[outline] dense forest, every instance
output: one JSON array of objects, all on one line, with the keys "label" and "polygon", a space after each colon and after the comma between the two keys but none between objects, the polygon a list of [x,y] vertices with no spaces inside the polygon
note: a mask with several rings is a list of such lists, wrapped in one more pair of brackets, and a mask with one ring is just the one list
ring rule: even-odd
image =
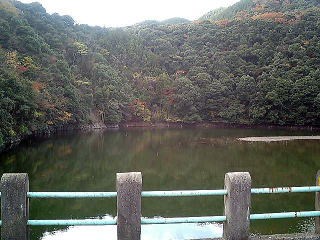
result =
[{"label": "dense forest", "polygon": [[51,15],[38,3],[24,4],[14,0],[0,0],[0,146],[26,135],[52,128],[72,126],[81,126],[98,122],[109,124],[134,121],[159,122],[221,122],[225,123],[320,126],[320,4],[318,0],[243,0],[228,8],[215,10],[192,22],[185,19],[176,18],[161,22],[147,21],[125,28],[104,28],[78,24],[69,16]]}]

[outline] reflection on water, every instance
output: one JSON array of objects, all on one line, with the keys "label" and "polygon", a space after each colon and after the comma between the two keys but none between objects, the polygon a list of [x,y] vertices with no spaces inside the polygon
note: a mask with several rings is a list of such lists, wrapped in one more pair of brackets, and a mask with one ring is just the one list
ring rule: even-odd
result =
[{"label": "reflection on water", "polygon": [[[320,140],[301,140],[285,142],[240,142],[236,138],[264,136],[293,136],[320,135],[315,132],[243,129],[135,129],[58,136],[22,145],[10,152],[0,155],[0,173],[8,172],[28,172],[31,191],[115,191],[116,172],[142,171],[143,175],[143,190],[223,189],[224,173],[232,171],[250,171],[253,187],[298,186],[315,185],[315,173],[320,167]],[[116,199],[31,199],[30,219],[79,219],[103,217],[107,214],[116,216]],[[142,216],[147,217],[161,216],[166,217],[203,216],[214,216],[223,215],[223,197],[219,196],[209,197],[151,198],[142,198]],[[308,193],[292,194],[252,195],[252,213],[257,213],[314,210],[314,194]],[[285,233],[300,232],[304,229],[311,229],[304,219],[254,221],[251,225],[251,232],[257,234]],[[57,234],[68,234],[78,228],[70,228],[64,233],[63,228],[43,227],[32,227],[31,240],[39,240],[45,232],[58,231]],[[167,225],[159,225],[153,227],[160,230],[159,235]],[[69,239],[85,240],[86,238],[69,237]]]},{"label": "reflection on water", "polygon": [[[142,225],[141,238],[143,240],[171,240],[194,239],[198,239],[217,238],[222,236],[222,225],[218,224],[197,224],[189,223],[187,224],[158,224]],[[40,240],[63,240],[78,239],[111,240],[117,240],[117,231],[116,226],[112,225],[113,226],[84,226],[70,227],[64,230],[49,232],[44,233],[44,236]],[[112,216],[106,216],[102,219],[112,219]]]}]

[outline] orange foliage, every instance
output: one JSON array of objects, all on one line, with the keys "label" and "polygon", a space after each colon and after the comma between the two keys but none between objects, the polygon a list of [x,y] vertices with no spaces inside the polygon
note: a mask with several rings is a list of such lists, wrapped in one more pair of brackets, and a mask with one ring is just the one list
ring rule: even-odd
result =
[{"label": "orange foliage", "polygon": [[248,18],[249,16],[248,12],[246,11],[241,11],[237,13],[235,18],[238,20],[243,20]]},{"label": "orange foliage", "polygon": [[32,85],[32,87],[34,91],[39,92],[44,88],[44,84],[36,81],[37,82],[33,82]]},{"label": "orange foliage", "polygon": [[264,10],[266,6],[261,4],[257,4],[254,8],[255,13],[256,12],[259,12]]},{"label": "orange foliage", "polygon": [[46,109],[51,109],[51,110],[55,109],[55,105],[47,100],[45,99],[43,99],[38,103],[41,108]]},{"label": "orange foliage", "polygon": [[6,64],[10,67],[16,69],[20,64],[18,60],[18,56],[16,51],[12,51],[14,52],[10,52],[6,53]]},{"label": "orange foliage", "polygon": [[59,117],[58,118],[60,121],[67,122],[70,120],[71,120],[72,116],[72,113],[66,112],[68,111],[65,111],[61,112]]},{"label": "orange foliage", "polygon": [[265,13],[253,16],[252,17],[253,20],[271,20],[282,23],[286,22],[286,17],[283,13],[277,12],[268,12],[266,13]]},{"label": "orange foliage", "polygon": [[230,21],[226,19],[221,19],[223,20],[215,21],[215,24],[219,25],[217,26],[225,27],[229,25]]},{"label": "orange foliage", "polygon": [[134,99],[130,105],[130,107],[138,106],[144,109],[145,109],[147,105],[146,102],[142,101],[138,99],[135,99],[135,101]]},{"label": "orange foliage", "polygon": [[192,22],[197,25],[204,23],[202,22],[206,22],[203,20],[196,20]]},{"label": "orange foliage", "polygon": [[151,112],[148,108],[146,102],[142,101],[138,99],[134,99],[130,105],[129,104],[130,111],[132,114],[133,115],[131,120],[138,121],[142,120],[147,122],[151,120]]}]

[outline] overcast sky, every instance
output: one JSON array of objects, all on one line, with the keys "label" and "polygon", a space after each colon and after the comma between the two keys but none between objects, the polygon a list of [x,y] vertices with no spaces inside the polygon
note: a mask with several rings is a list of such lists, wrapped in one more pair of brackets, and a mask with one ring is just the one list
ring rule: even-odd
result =
[{"label": "overcast sky", "polygon": [[191,20],[195,20],[210,10],[231,5],[240,0],[155,0],[76,0],[20,0],[21,2],[28,3],[38,1],[46,8],[49,13],[58,13],[62,15],[71,15],[77,23],[110,27],[118,27],[131,25],[146,20],[162,20],[174,17],[182,17]]}]

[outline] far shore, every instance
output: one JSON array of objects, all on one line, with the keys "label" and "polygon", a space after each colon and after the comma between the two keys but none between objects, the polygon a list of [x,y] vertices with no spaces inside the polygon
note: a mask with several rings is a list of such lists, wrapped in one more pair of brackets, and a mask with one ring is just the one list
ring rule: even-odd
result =
[{"label": "far shore", "polygon": [[258,129],[267,129],[300,130],[316,130],[314,131],[320,130],[320,126],[286,125],[278,125],[256,124],[242,124],[238,123],[216,122],[124,122],[119,124],[107,125],[105,127],[106,129],[113,128],[170,128],[186,128],[190,127],[197,128],[238,128],[251,129],[249,128]]},{"label": "far shore", "polygon": [[[250,124],[243,124],[220,122],[123,122],[118,124],[101,124],[95,123],[80,125],[75,124],[60,126],[51,126],[45,129],[36,131],[23,136],[18,136],[0,147],[0,153],[7,151],[15,147],[25,140],[50,136],[68,132],[73,132],[78,131],[82,132],[99,131],[123,129],[133,129],[137,128],[146,129],[178,128],[215,128],[219,129],[228,128],[234,129],[238,128],[247,129],[263,129],[294,130],[303,130],[315,132],[320,132],[320,126],[301,126],[279,125]],[[296,140],[298,137],[288,136],[290,137],[285,136],[283,137],[251,137],[238,139],[238,140],[251,142],[256,141],[262,141],[266,142],[277,141],[283,141]],[[313,140],[320,140],[320,136],[311,136]],[[302,136],[297,136],[301,139],[310,139],[310,136],[304,136],[307,138],[301,138]]]}]

